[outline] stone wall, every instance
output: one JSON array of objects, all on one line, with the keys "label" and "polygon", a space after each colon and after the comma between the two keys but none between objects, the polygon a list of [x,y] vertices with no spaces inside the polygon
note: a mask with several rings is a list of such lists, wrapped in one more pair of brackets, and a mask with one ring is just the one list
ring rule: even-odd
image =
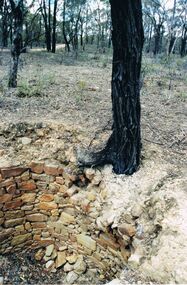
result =
[{"label": "stone wall", "polygon": [[87,269],[96,270],[105,278],[111,278],[117,274],[127,261],[130,255],[130,247],[132,242],[132,238],[135,234],[135,227],[128,224],[123,224],[114,229],[109,226],[98,227],[96,222],[102,213],[105,195],[105,187],[102,182],[101,172],[88,169],[83,172],[79,170],[73,171],[57,163],[32,162],[28,167],[18,167],[0,168],[0,253],[3,254],[20,250],[26,248],[36,250],[35,258],[39,262],[44,262],[47,269],[53,271],[63,266],[65,272],[67,272],[69,279],[75,281],[78,275],[84,273]]}]

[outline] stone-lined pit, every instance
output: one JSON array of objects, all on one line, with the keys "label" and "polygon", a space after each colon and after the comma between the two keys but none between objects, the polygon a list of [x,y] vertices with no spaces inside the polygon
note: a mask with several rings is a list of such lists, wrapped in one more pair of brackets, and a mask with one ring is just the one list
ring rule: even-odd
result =
[{"label": "stone-lined pit", "polygon": [[87,169],[83,171],[79,170],[73,171],[66,167],[57,163],[32,162],[28,167],[15,167],[1,168],[0,183],[0,253],[5,254],[21,250],[22,248],[37,249],[35,256],[36,262],[44,262],[47,270],[56,270],[62,267],[67,274],[66,279],[67,283],[72,283],[76,281],[79,275],[83,274],[88,270],[92,270],[97,275],[103,277],[104,280],[109,280],[119,275],[122,269],[127,262],[130,255],[130,250],[132,242],[132,238],[136,232],[134,224],[123,223],[114,228],[109,225],[105,226],[100,222],[106,191],[101,174],[99,170]]}]

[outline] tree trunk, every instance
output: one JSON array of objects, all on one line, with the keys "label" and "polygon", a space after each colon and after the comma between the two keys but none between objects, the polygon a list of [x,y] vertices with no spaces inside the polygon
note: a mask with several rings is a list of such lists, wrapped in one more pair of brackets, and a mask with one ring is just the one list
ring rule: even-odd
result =
[{"label": "tree trunk", "polygon": [[9,84],[8,82],[9,87],[13,87],[13,88],[17,87],[17,75],[18,69],[19,57],[21,53],[22,43],[22,33],[23,17],[22,4],[20,0],[16,6],[13,0],[11,2],[12,15],[13,13],[14,26],[13,39],[11,51],[11,64],[10,69]]},{"label": "tree trunk", "polygon": [[171,26],[169,38],[169,45],[167,55],[169,55],[173,52],[174,48],[174,46],[176,39],[175,33],[174,29],[176,24],[175,21],[176,5],[176,0],[174,0],[173,9],[173,13],[171,22]]},{"label": "tree trunk", "polygon": [[183,28],[181,41],[181,45],[180,52],[181,57],[184,57],[186,54],[186,49],[187,35],[187,27],[184,23]]},{"label": "tree trunk", "polygon": [[140,161],[141,142],[140,123],[140,76],[142,52],[144,36],[143,33],[141,0],[110,0],[111,7],[112,21],[113,60],[112,83],[112,97],[113,123],[112,134],[107,143],[105,149],[97,153],[91,155],[83,164],[90,165],[99,165],[107,163],[111,163],[116,174],[132,174],[138,169]]},{"label": "tree trunk", "polygon": [[48,26],[47,35],[47,39],[48,51],[51,51],[51,0],[48,0]]},{"label": "tree trunk", "polygon": [[155,39],[154,52],[153,50],[154,55],[156,55],[160,52],[160,48],[161,34],[161,26],[158,24],[155,29]]},{"label": "tree trunk", "polygon": [[68,51],[69,53],[70,51],[70,44],[67,38],[65,25],[65,21],[66,9],[66,1],[64,0],[63,7],[63,35],[66,47]]},{"label": "tree trunk", "polygon": [[176,39],[176,37],[172,35],[171,36],[168,50],[168,55],[170,55],[172,53],[173,49]]},{"label": "tree trunk", "polygon": [[152,32],[153,26],[151,22],[151,24],[149,34],[148,42],[148,46],[146,52],[149,53],[150,53],[151,47],[152,36]]},{"label": "tree trunk", "polygon": [[52,52],[55,53],[56,51],[56,22],[57,6],[57,1],[59,0],[55,0],[54,2],[54,6],[53,21],[53,26],[52,41]]},{"label": "tree trunk", "polygon": [[[51,30],[50,21],[49,23],[50,19],[50,14],[49,16],[50,11],[50,7],[49,6],[48,16],[47,14],[47,10],[45,0],[43,0],[42,4],[43,14],[42,12],[44,22],[45,32],[46,47],[48,52],[52,51],[51,50]],[[50,4],[50,0],[49,0],[49,4]]]},{"label": "tree trunk", "polygon": [[182,38],[181,41],[181,48],[180,53],[181,57],[184,57],[186,54],[186,48],[187,36],[186,38]]}]

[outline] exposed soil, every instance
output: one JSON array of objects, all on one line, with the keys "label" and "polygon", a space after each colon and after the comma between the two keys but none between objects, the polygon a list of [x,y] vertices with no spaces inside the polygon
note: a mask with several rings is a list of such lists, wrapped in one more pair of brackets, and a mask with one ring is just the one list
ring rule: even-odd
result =
[{"label": "exposed soil", "polygon": [[[0,77],[2,77],[0,95],[0,162],[14,161],[28,162],[34,158],[45,159],[54,158],[60,160],[64,159],[74,163],[74,156],[72,152],[72,147],[83,146],[87,148],[104,144],[109,136],[112,123],[112,118],[110,94],[111,66],[112,58],[110,53],[103,55],[95,54],[91,48],[87,53],[81,53],[76,61],[72,55],[68,55],[61,51],[54,55],[39,51],[32,51],[22,56],[21,67],[19,78],[18,90],[6,90],[6,84],[8,68],[7,61],[9,52],[4,52],[0,69]],[[147,197],[152,199],[152,192],[167,195],[162,197],[164,201],[168,198],[175,202],[168,207],[176,207],[176,212],[169,212],[168,217],[171,226],[171,217],[176,216],[173,220],[175,224],[175,230],[181,233],[183,228],[183,219],[186,220],[186,216],[183,212],[182,201],[186,199],[186,191],[184,190],[186,153],[186,101],[187,85],[186,76],[187,66],[184,59],[173,58],[171,63],[166,62],[164,58],[153,59],[146,56],[143,61],[143,70],[144,80],[141,99],[142,105],[142,139],[143,145],[141,169],[131,179],[124,176],[115,176],[111,170],[105,169],[103,174],[111,192],[107,201],[106,208],[119,209],[119,216],[123,210],[124,201],[132,201],[141,197],[141,191],[145,193],[139,201],[145,202]],[[5,257],[2,269],[7,279],[7,282],[27,284],[38,284],[62,282],[61,272],[43,276],[43,269],[32,263],[32,258],[17,254],[15,256]],[[131,283],[143,280],[139,277],[139,273],[134,273],[125,269],[124,273],[126,277],[121,281]],[[164,244],[167,234],[166,228],[163,235],[157,234],[157,250],[161,251],[160,243]],[[157,254],[149,248],[155,245],[148,238],[146,246],[149,256]],[[36,89],[35,96],[24,96],[28,86]],[[20,122],[26,122],[26,130],[18,134],[18,128]],[[30,137],[32,142],[26,146],[22,144],[21,137]],[[185,242],[187,233],[184,229],[184,240],[179,233],[179,242],[176,247]],[[161,266],[172,257],[168,253],[164,253],[165,259],[160,262]],[[182,256],[183,246],[178,250],[173,252]],[[161,274],[160,280],[167,280],[167,276]],[[85,276],[84,281],[91,282],[90,278]],[[177,217],[181,218],[181,224],[176,222]],[[164,216],[162,220],[169,227]],[[18,278],[13,272],[19,271]],[[125,196],[122,192],[128,189]],[[30,269],[24,271],[25,266]],[[182,281],[176,277],[175,281]],[[37,277],[40,271],[41,278]],[[40,135],[40,130],[45,133]]]}]

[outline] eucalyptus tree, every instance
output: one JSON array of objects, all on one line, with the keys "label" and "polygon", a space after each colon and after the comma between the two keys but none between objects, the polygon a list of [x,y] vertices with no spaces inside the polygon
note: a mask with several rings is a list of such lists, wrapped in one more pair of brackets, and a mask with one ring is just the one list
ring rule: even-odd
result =
[{"label": "eucalyptus tree", "polygon": [[40,4],[43,18],[44,22],[45,32],[45,38],[47,51],[50,52],[51,50],[51,34],[52,30],[51,23],[51,0],[41,0],[41,2]]},{"label": "eucalyptus tree", "polygon": [[181,32],[181,36],[180,53],[181,57],[184,57],[187,53],[187,1],[185,0],[179,0],[180,8],[179,7],[180,19]]},{"label": "eucalyptus tree", "polygon": [[156,55],[161,52],[162,48],[162,44],[163,36],[165,32],[165,25],[167,12],[166,11],[165,5],[165,1],[157,0],[144,0],[144,15],[148,17],[150,19],[151,23],[150,27],[152,27],[149,30],[151,34],[149,34],[149,47],[150,45],[150,41],[152,34],[152,30],[154,34],[154,40],[153,51],[154,55]]},{"label": "eucalyptus tree", "polygon": [[22,49],[22,30],[23,26],[24,10],[23,0],[18,0],[17,2],[13,0],[8,0],[10,1],[11,11],[13,23],[13,38],[11,50],[11,63],[10,67],[9,84],[8,82],[9,87],[13,87],[13,88],[17,87],[17,79],[18,67],[19,59]]},{"label": "eucalyptus tree", "polygon": [[83,15],[86,3],[86,0],[64,0],[63,7],[63,34],[65,43],[68,51],[71,49],[70,45],[72,45],[74,51],[78,51],[79,37],[79,32],[81,35],[81,22],[83,19]]},{"label": "eucalyptus tree", "polygon": [[3,0],[1,1],[0,10],[0,17],[1,35],[1,39],[2,47],[8,47],[8,41],[10,33],[11,23],[11,15],[10,4],[8,0]]},{"label": "eucalyptus tree", "polygon": [[138,168],[140,163],[141,141],[140,118],[140,76],[142,53],[144,38],[142,19],[142,11],[141,0],[110,0],[111,7],[112,29],[113,53],[112,87],[112,98],[113,122],[112,133],[105,147],[102,151],[85,156],[79,157],[79,163],[82,165],[93,166],[106,164],[108,163],[113,165],[113,170],[118,174],[133,174]]}]

